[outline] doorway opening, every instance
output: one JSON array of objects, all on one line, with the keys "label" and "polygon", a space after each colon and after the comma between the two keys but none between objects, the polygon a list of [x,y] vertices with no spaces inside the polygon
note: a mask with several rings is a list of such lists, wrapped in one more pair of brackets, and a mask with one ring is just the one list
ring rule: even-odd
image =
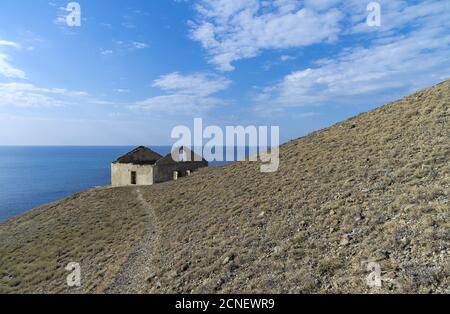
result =
[{"label": "doorway opening", "polygon": [[132,171],[131,174],[131,183],[132,185],[136,185],[137,183],[137,175],[135,171]]}]

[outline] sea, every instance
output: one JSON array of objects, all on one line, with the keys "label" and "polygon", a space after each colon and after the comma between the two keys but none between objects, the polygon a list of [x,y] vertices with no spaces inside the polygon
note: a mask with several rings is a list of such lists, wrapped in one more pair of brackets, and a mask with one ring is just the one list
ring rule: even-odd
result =
[{"label": "sea", "polygon": [[[111,163],[119,157],[135,148],[130,146],[98,147],[41,147],[22,147],[0,146],[0,222],[36,207],[61,199],[75,193],[96,187],[111,184]],[[162,155],[169,154],[171,146],[148,146]],[[225,163],[211,163],[211,166],[220,166]]]}]

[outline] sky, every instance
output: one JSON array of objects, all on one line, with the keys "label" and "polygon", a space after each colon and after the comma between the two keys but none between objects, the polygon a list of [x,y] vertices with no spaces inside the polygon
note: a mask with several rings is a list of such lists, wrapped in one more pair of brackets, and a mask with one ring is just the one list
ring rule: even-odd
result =
[{"label": "sky", "polygon": [[395,0],[377,1],[381,10],[380,26],[367,24],[369,1],[359,0],[127,0],[78,0],[81,10],[81,25],[72,27],[66,22],[68,1],[20,0],[1,0],[0,5],[0,145],[172,145],[171,130],[178,125],[193,126],[193,118],[202,118],[204,126],[279,126],[281,142],[289,141],[450,78],[450,0],[409,1]]}]

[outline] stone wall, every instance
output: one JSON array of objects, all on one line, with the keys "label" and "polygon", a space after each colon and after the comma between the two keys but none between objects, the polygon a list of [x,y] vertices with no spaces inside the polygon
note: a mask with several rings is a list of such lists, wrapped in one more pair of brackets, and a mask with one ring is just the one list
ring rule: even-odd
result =
[{"label": "stone wall", "polygon": [[196,170],[202,167],[207,167],[209,163],[205,162],[183,162],[181,163],[173,163],[169,164],[157,165],[154,168],[154,183],[159,183],[173,180],[173,173],[177,170],[179,173],[178,178],[188,175],[186,174],[189,169],[191,173]]},{"label": "stone wall", "polygon": [[139,165],[127,164],[113,163],[111,167],[112,186],[131,186],[131,172],[136,172],[136,185],[151,185],[154,183],[153,178],[153,165]]}]

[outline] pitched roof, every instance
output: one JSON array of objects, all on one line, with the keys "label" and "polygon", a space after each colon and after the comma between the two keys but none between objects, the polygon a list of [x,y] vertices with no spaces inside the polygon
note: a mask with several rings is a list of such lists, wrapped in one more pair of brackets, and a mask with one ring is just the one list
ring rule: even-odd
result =
[{"label": "pitched roof", "polygon": [[[176,149],[172,152],[174,152],[174,156],[176,160],[174,160],[171,153],[160,159],[155,163],[158,165],[164,165],[176,163],[189,162],[206,162],[206,160],[202,158],[186,147],[180,147],[180,150]],[[186,160],[182,160],[182,159],[179,152],[184,151],[184,159]]]},{"label": "pitched roof", "polygon": [[126,164],[149,165],[155,164],[157,160],[161,159],[162,157],[161,155],[144,146],[140,146],[132,151],[118,158],[115,162],[116,163]]}]

